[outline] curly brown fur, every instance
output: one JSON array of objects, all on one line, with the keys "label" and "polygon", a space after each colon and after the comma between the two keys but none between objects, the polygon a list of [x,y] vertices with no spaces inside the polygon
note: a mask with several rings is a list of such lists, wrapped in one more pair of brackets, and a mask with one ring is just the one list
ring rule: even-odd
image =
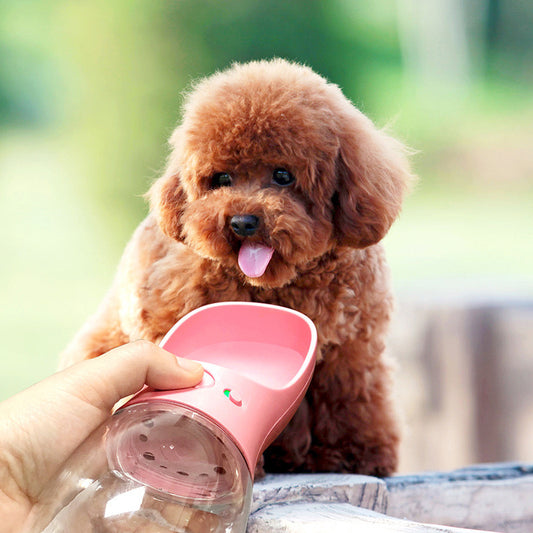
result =
[{"label": "curly brown fur", "polygon": [[[265,453],[264,466],[269,471],[328,471],[388,475],[397,468],[398,426],[391,400],[389,368],[383,356],[384,340],[392,306],[387,269],[380,242],[399,212],[402,199],[411,177],[402,145],[378,129],[344,97],[341,91],[308,68],[278,59],[235,66],[198,83],[185,102],[183,121],[171,137],[172,151],[166,172],[150,189],[151,212],[137,230],[125,251],[114,284],[97,313],[78,334],[63,357],[63,367],[81,359],[93,357],[129,340],[143,338],[157,342],[181,316],[204,304],[231,300],[264,302],[293,308],[312,318],[318,329],[318,361],[313,380],[304,402],[287,428]],[[242,272],[238,263],[239,250],[244,241],[255,241],[275,249],[264,274],[254,278]],[[259,224],[253,236],[239,235],[230,227],[233,215],[254,215]],[[284,188],[272,181],[274,169],[287,169],[297,180]],[[221,172],[231,175],[231,184],[219,187],[212,177]]]}]

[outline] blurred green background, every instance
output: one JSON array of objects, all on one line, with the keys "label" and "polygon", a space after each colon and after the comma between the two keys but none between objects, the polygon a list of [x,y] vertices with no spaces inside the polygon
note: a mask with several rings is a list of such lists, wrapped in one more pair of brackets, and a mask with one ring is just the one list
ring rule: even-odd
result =
[{"label": "blurred green background", "polygon": [[58,354],[105,294],[127,238],[147,211],[141,195],[162,169],[167,152],[166,140],[178,120],[182,93],[194,79],[239,61],[278,56],[306,63],[338,85],[367,114],[418,151],[412,160],[420,181],[406,203],[401,217],[385,240],[398,294],[411,292],[457,294],[467,291],[533,296],[532,202],[533,192],[533,4],[527,0],[377,0],[370,2],[357,0],[187,0],[0,0],[0,398],[5,398],[55,370]]}]

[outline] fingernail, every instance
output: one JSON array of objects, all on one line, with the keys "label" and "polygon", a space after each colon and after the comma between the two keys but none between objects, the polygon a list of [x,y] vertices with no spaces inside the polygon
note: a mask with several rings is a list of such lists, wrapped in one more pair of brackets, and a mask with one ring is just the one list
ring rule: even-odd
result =
[{"label": "fingernail", "polygon": [[188,372],[193,373],[198,373],[199,371],[202,367],[202,365],[196,361],[190,359],[184,358],[178,358],[178,365],[183,369]]}]

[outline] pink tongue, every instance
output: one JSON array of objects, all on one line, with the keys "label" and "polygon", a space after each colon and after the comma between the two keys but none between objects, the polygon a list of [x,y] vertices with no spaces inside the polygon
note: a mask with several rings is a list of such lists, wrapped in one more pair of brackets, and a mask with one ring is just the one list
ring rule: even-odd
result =
[{"label": "pink tongue", "polygon": [[241,245],[238,258],[238,263],[243,273],[248,277],[255,278],[262,276],[266,269],[274,252],[273,248],[272,248],[260,243],[244,241]]}]

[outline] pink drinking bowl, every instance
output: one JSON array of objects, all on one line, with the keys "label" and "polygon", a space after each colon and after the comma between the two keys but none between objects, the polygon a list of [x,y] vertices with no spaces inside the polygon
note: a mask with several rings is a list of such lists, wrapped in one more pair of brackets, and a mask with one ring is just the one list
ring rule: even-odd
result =
[{"label": "pink drinking bowl", "polygon": [[251,483],[258,457],[288,423],[302,399],[310,382],[315,365],[316,329],[306,316],[290,309],[266,304],[239,302],[227,302],[205,306],[186,315],[164,337],[161,346],[176,355],[200,361],[205,369],[203,380],[196,387],[174,391],[158,391],[148,388],[139,393],[114,415],[107,437],[107,454],[110,467],[128,478],[159,491],[163,494],[204,509],[216,508],[219,516],[226,504],[236,514],[246,515],[251,498]]}]

